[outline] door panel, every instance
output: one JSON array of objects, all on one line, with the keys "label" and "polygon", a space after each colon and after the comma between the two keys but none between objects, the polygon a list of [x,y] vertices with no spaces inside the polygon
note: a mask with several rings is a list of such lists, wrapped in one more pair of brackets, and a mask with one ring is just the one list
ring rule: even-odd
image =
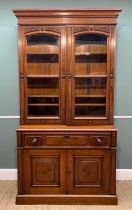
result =
[{"label": "door panel", "polygon": [[106,150],[72,150],[67,152],[67,157],[68,161],[67,166],[68,182],[67,189],[69,193],[74,194],[105,194],[110,192],[109,179],[110,181],[110,167],[109,169],[110,161],[110,151]]},{"label": "door panel", "polygon": [[69,99],[71,102],[69,105],[69,124],[108,124],[109,119],[110,115],[110,105],[109,107],[110,99],[110,92],[111,90],[109,74],[110,76],[110,34],[105,33],[100,31],[90,31],[79,28],[80,30],[77,32],[75,32],[77,27],[71,27],[69,30],[69,35],[71,43],[68,50],[72,52],[71,55],[71,61],[69,65],[69,73],[71,77],[69,81]]},{"label": "door panel", "polygon": [[64,192],[64,188],[65,182],[64,184],[65,177],[65,173],[64,175],[65,169],[65,155],[64,151],[60,150],[27,150],[25,151],[24,152],[24,180],[25,192],[23,193],[30,194],[58,194],[63,194]]},{"label": "door panel", "polygon": [[25,51],[24,60],[25,60],[24,65],[24,75],[25,99],[23,110],[25,117],[25,123],[28,124],[32,123],[33,124],[37,123],[42,124],[63,123],[65,120],[65,115],[64,111],[65,107],[65,80],[63,80],[61,76],[65,74],[65,52],[64,48],[65,48],[63,40],[65,37],[65,31],[63,27],[59,27],[59,31],[54,28],[50,27],[45,27],[41,28],[34,28],[35,31],[28,32],[24,34],[25,39],[24,40],[25,45],[24,46],[24,53]]},{"label": "door panel", "polygon": [[93,117],[106,116],[106,85],[107,81],[106,78],[75,78],[75,117]]}]

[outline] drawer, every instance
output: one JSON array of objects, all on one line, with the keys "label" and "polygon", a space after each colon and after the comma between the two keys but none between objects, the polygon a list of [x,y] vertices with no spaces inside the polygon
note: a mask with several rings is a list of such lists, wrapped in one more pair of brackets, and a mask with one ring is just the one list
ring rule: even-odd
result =
[{"label": "drawer", "polygon": [[83,135],[71,134],[57,135],[57,134],[52,135],[40,134],[35,135],[27,134],[24,135],[24,139],[23,146],[86,146],[93,147],[98,146],[96,147],[106,146],[110,146],[111,142],[111,135],[110,133],[108,134],[87,134]]},{"label": "drawer", "polygon": [[25,135],[24,141],[24,145],[27,146],[43,146],[44,142],[44,140],[43,136],[39,135]]},{"label": "drawer", "polygon": [[94,146],[110,146],[111,140],[110,135],[92,135],[90,136],[89,137],[89,145]]}]

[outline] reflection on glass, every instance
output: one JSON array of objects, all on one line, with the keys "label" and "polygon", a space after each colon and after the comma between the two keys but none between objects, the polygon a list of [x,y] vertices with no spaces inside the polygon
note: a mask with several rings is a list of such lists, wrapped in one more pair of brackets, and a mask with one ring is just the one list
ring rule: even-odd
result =
[{"label": "reflection on glass", "polygon": [[90,106],[84,107],[76,106],[75,110],[75,114],[78,118],[79,116],[90,117],[104,117],[106,112],[106,107],[102,107],[104,106],[100,107],[92,106],[91,108]]},{"label": "reflection on glass", "polygon": [[75,78],[75,116],[105,116],[106,114],[106,78]]},{"label": "reflection on glass", "polygon": [[59,92],[59,50],[60,46],[59,42],[59,38],[57,35],[41,33],[42,34],[38,34],[28,35],[27,38],[27,44],[26,48],[27,52],[27,72],[28,76],[27,80],[28,92],[28,115],[34,117],[32,116],[39,117],[46,117],[59,116],[59,99],[60,101]]},{"label": "reflection on glass", "polygon": [[42,116],[47,117],[52,116],[50,117],[54,116],[58,116],[59,111],[59,107],[57,106],[52,107],[50,106],[43,106],[45,107],[41,106],[43,107],[33,106],[31,107],[29,107],[28,111],[28,115],[31,116],[40,116],[41,117]]},{"label": "reflection on glass", "polygon": [[96,34],[85,34],[81,35],[77,35],[75,39],[75,74],[78,75],[85,75],[89,74],[94,75],[102,74],[106,74],[107,70],[107,37],[102,35]]},{"label": "reflection on glass", "polygon": [[36,75],[34,74],[45,75],[49,74],[51,75],[55,75],[59,74],[59,40],[58,36],[49,34],[36,34],[28,36],[27,37],[27,73],[30,75]]},{"label": "reflection on glass", "polygon": [[31,116],[59,116],[59,78],[28,78],[28,115]]}]

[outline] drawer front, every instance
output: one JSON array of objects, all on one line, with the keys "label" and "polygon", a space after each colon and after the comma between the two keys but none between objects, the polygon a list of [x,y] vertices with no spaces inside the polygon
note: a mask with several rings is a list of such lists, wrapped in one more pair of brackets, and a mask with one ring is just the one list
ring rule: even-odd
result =
[{"label": "drawer front", "polygon": [[90,134],[80,135],[74,134],[54,135],[38,134],[37,135],[33,134],[24,134],[24,139],[23,146],[43,146],[80,146],[97,147],[106,147],[110,146],[111,142],[111,135],[107,133],[108,134],[101,134],[95,133],[97,134]]},{"label": "drawer front", "polygon": [[37,135],[27,135],[26,134],[25,139],[24,145],[31,146],[43,146],[44,142],[43,139],[44,141],[43,136]]},{"label": "drawer front", "polygon": [[110,135],[98,135],[100,134],[94,135],[94,134],[90,136],[89,137],[89,145],[94,146],[110,146]]}]

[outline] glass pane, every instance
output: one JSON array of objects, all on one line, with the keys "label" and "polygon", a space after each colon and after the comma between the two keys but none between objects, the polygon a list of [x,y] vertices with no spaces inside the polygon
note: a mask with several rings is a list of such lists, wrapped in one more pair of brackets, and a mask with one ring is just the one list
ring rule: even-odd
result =
[{"label": "glass pane", "polygon": [[87,74],[91,75],[106,74],[107,70],[107,37],[102,35],[96,34],[84,34],[82,35],[77,35],[75,38],[75,74],[78,75],[87,75]]},{"label": "glass pane", "polygon": [[43,117],[50,116],[59,116],[59,78],[28,78],[28,115],[31,116],[45,116]]},{"label": "glass pane", "polygon": [[32,75],[37,75],[35,74],[42,75],[59,75],[59,40],[58,36],[54,35],[44,34],[37,34],[33,35],[27,36],[27,74]]},{"label": "glass pane", "polygon": [[88,117],[97,116],[105,116],[106,114],[106,87],[107,79],[105,78],[75,78],[75,116],[84,116]]}]

